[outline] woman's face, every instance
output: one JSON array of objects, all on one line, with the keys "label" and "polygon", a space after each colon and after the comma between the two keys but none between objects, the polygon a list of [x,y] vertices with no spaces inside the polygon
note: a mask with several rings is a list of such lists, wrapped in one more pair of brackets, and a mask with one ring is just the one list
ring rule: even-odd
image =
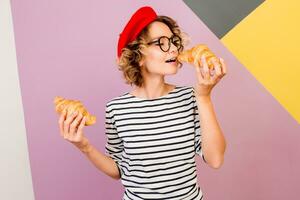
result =
[{"label": "woman's face", "polygon": [[[145,54],[140,64],[142,66],[142,70],[148,74],[153,74],[164,75],[173,74],[177,73],[178,67],[179,69],[179,64],[177,60],[174,62],[165,62],[168,60],[173,58],[177,58],[178,54],[178,50],[176,46],[171,42],[170,45],[171,43],[170,49],[166,52],[162,51],[160,47],[157,42],[152,44],[151,44],[145,49],[143,51]],[[167,25],[161,22],[154,22],[149,25],[148,40],[148,42],[157,41],[158,38],[162,36],[166,36],[170,39],[173,35],[173,34],[170,29]]]}]

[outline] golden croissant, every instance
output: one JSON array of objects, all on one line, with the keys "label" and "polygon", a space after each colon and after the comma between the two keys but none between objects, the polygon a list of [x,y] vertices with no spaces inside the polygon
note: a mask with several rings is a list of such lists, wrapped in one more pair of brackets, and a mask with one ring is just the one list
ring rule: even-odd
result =
[{"label": "golden croissant", "polygon": [[96,121],[96,117],[92,115],[89,114],[89,113],[83,105],[80,100],[71,100],[63,98],[59,96],[56,96],[54,100],[55,108],[56,112],[60,114],[63,112],[61,111],[67,110],[67,113],[73,113],[74,111],[78,111],[78,115],[80,113],[83,115],[81,116],[86,116],[86,120],[85,125],[88,126],[94,124]]},{"label": "golden croissant", "polygon": [[179,54],[177,59],[181,62],[193,63],[196,55],[200,55],[199,60],[203,54],[204,55],[208,64],[208,66],[211,70],[214,66],[213,63],[214,58],[220,65],[220,61],[219,60],[214,53],[210,51],[210,50],[207,46],[203,44],[200,44],[188,50],[186,50],[184,51]]}]

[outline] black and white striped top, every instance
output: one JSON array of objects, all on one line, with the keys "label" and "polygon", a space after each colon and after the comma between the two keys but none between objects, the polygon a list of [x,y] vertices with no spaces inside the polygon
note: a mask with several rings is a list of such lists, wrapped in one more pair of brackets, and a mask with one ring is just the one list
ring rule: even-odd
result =
[{"label": "black and white striped top", "polygon": [[122,183],[125,189],[123,200],[158,200],[162,199],[175,200],[203,200],[203,194],[197,182],[197,178],[195,156],[197,154],[204,158],[201,147],[200,127],[198,109],[194,92],[194,88],[190,86],[177,86],[173,90],[166,95],[153,99],[143,99],[132,95],[128,92],[109,101],[106,105],[106,120],[105,124],[107,140],[105,148],[105,153],[111,157],[117,164],[121,178]]}]

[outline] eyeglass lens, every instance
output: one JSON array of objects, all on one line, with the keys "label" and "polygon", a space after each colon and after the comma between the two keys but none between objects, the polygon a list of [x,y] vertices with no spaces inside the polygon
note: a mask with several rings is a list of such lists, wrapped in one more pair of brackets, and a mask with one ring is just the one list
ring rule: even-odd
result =
[{"label": "eyeglass lens", "polygon": [[168,37],[164,36],[160,38],[159,41],[160,46],[163,51],[168,51],[170,48],[171,44],[170,40],[171,40],[173,44],[178,48],[176,49],[180,49],[181,47],[181,41],[180,37],[176,36],[174,36],[169,39]]}]

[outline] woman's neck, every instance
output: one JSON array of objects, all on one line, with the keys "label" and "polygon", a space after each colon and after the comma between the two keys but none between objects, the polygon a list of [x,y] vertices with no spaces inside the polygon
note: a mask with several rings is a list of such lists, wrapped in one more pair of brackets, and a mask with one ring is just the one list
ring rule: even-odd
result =
[{"label": "woman's neck", "polygon": [[169,83],[163,83],[165,84],[156,85],[156,86],[152,84],[152,85],[137,87],[131,92],[132,95],[138,97],[148,99],[152,99],[157,98],[163,96],[167,94],[172,90],[173,90],[175,86],[173,85],[167,84]]}]

